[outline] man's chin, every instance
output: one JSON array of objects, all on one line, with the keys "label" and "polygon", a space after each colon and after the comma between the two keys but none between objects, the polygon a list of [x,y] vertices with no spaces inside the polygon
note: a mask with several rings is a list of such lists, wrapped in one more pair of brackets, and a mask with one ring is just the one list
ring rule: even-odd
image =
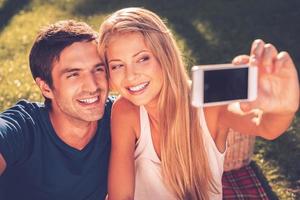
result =
[{"label": "man's chin", "polygon": [[81,116],[84,120],[89,121],[97,121],[101,119],[102,119],[103,115],[104,115],[104,111],[100,111],[102,112],[98,111],[100,112],[94,113],[86,114],[82,116]]}]

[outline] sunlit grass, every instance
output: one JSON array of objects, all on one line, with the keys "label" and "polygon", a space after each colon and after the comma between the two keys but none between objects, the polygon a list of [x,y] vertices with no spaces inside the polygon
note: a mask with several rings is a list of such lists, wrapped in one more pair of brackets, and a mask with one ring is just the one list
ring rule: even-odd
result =
[{"label": "sunlit grass", "polygon": [[6,0],[0,0],[0,8],[2,8]]},{"label": "sunlit grass", "polygon": [[299,180],[300,168],[300,138],[299,131],[300,129],[299,116],[294,119],[292,126],[287,130],[287,132],[272,142],[263,140],[264,139],[258,139],[256,143],[256,147],[254,159],[261,168],[269,183],[272,188],[281,199],[299,199],[300,195],[300,184]]},{"label": "sunlit grass", "polygon": [[50,5],[45,5],[37,6],[33,5],[29,10],[22,10],[10,19],[0,35],[0,50],[1,48],[0,57],[1,64],[0,75],[0,106],[1,110],[10,106],[15,103],[18,99],[23,98],[34,100],[41,100],[41,96],[38,89],[34,83],[33,79],[32,79],[28,64],[28,57],[31,46],[37,33],[41,27],[49,24],[60,19],[71,17],[70,15],[61,11],[54,6]]},{"label": "sunlit grass", "polygon": [[286,179],[285,175],[281,173],[280,172],[278,165],[270,160],[265,160],[264,155],[265,152],[256,152],[258,153],[254,154],[254,158],[253,158],[257,164],[263,172],[265,176],[268,181],[268,183],[272,188],[273,190],[280,199],[296,199],[296,195],[291,191],[291,186],[290,182]]},{"label": "sunlit grass", "polygon": [[193,24],[198,32],[202,35],[209,45],[215,46],[219,45],[218,37],[216,35],[210,26],[210,24],[209,23],[202,20],[203,21],[197,20],[196,19],[193,23]]}]

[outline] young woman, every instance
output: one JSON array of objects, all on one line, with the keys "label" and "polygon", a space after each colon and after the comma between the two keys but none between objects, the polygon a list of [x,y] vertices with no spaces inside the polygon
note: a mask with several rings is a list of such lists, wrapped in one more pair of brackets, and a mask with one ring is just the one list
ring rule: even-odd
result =
[{"label": "young woman", "polygon": [[[141,8],[125,8],[114,13],[101,25],[100,32],[99,49],[107,61],[111,87],[122,95],[114,104],[112,112],[112,147],[109,174],[109,199],[147,199],[222,199],[221,179],[223,171],[223,164],[227,133],[229,127],[244,133],[252,133],[268,139],[272,139],[280,135],[289,125],[298,108],[299,98],[298,78],[294,64],[286,52],[278,53],[275,47],[260,40],[256,40],[253,44],[250,56],[238,56],[233,63],[248,63],[259,66],[259,93],[256,101],[242,104],[243,113],[233,112],[225,106],[208,107],[204,109],[197,109],[190,105],[190,82],[184,67],[178,48],[170,31],[158,16],[152,12]],[[260,123],[254,123],[255,114],[253,108],[259,108],[264,112]]]}]

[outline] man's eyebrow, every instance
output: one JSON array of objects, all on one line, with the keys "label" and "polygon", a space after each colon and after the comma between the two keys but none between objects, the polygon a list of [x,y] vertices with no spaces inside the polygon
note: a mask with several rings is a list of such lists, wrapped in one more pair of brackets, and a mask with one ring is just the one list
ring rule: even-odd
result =
[{"label": "man's eyebrow", "polygon": [[101,62],[96,64],[95,63],[94,68],[102,66],[105,67],[105,66],[104,62]]},{"label": "man's eyebrow", "polygon": [[[84,68],[72,67],[68,67],[64,69],[59,73],[62,75],[68,73],[76,72],[84,70]],[[103,67],[101,66],[105,67],[105,64],[103,62],[99,62],[99,63],[93,65],[92,69],[99,67]]]},{"label": "man's eyebrow", "polygon": [[64,69],[59,73],[62,75],[68,73],[76,72],[82,70],[80,68],[72,67],[68,67]]}]

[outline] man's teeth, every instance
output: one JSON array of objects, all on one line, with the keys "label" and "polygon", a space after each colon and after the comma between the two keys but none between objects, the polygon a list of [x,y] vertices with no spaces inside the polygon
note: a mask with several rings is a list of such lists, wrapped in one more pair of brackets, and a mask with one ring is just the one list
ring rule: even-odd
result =
[{"label": "man's teeth", "polygon": [[90,104],[96,102],[98,99],[98,97],[94,97],[94,98],[83,99],[79,100],[80,102]]},{"label": "man's teeth", "polygon": [[145,83],[135,86],[131,87],[129,87],[129,90],[134,92],[139,91],[145,88],[148,83],[149,82]]}]

